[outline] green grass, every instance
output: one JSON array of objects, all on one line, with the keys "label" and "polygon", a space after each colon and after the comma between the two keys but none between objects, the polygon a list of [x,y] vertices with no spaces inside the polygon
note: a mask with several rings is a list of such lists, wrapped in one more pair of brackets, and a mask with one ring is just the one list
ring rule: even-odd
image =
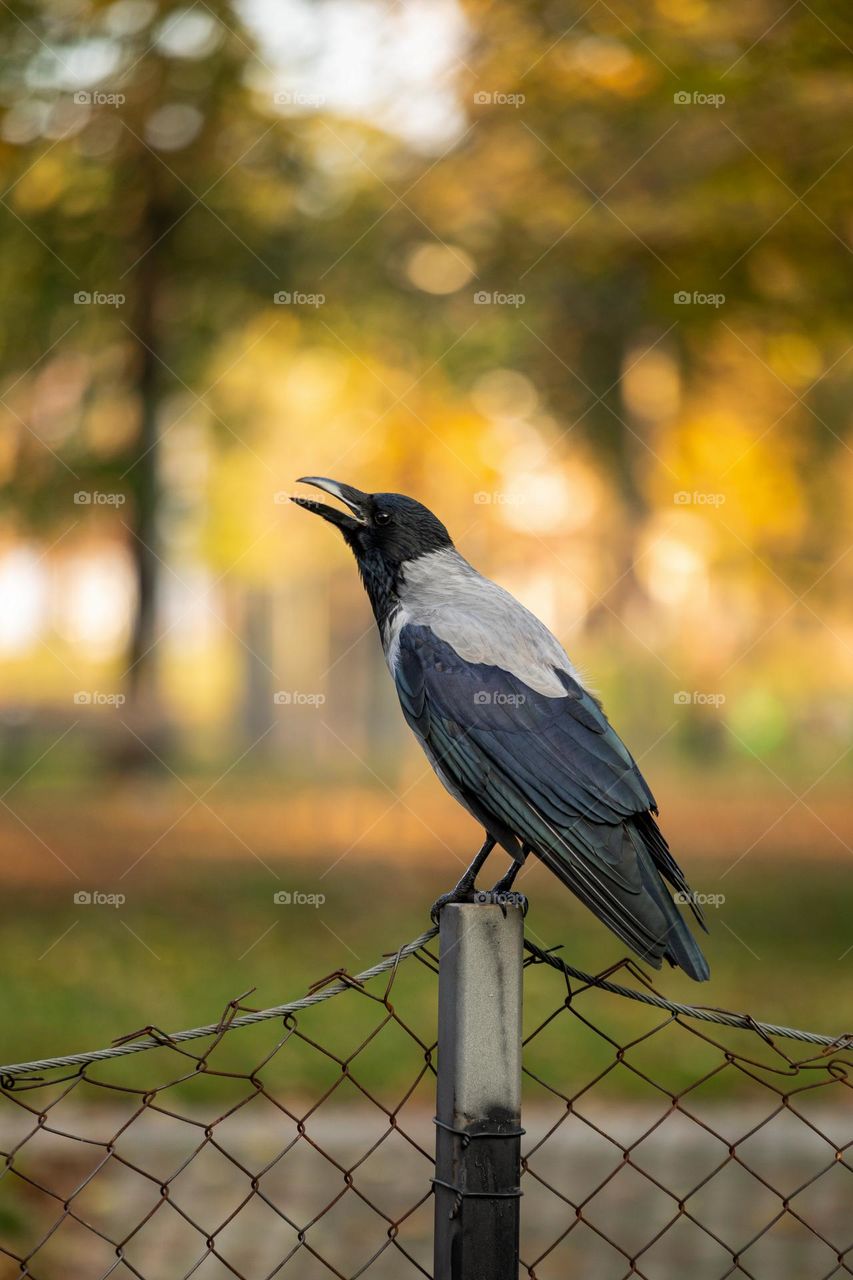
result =
[{"label": "green grass", "polygon": [[[7,973],[1,1059],[8,1062],[95,1048],[149,1024],[166,1031],[216,1021],[229,1001],[256,987],[244,1003],[261,1008],[304,995],[309,985],[343,965],[355,974],[428,927],[426,905],[446,886],[444,875],[423,865],[356,865],[355,856],[325,877],[321,873],[333,860],[282,866],[279,881],[253,862],[226,865],[197,858],[166,867],[152,859],[121,886],[102,886],[128,895],[122,907],[74,905],[72,889],[6,887],[3,934]],[[701,987],[669,969],[654,977],[659,990],[673,998],[750,1012],[755,1018],[835,1033],[849,1027],[852,1015],[843,998],[853,957],[853,886],[844,866],[826,859],[808,863],[745,860],[722,879],[726,865],[701,862],[690,869],[699,890],[727,895],[724,905],[708,910],[711,935],[704,939],[713,981]],[[563,944],[560,954],[582,969],[595,973],[623,957],[622,946],[538,866],[521,885],[530,898],[529,935],[541,945]],[[613,1047],[564,1012],[532,1043],[527,1065],[567,1092],[614,1059]],[[348,993],[300,1019],[300,1029],[346,1059],[383,1016],[383,1006]],[[708,1067],[709,1052],[700,1039],[674,1028],[632,1051],[628,1059],[664,1075],[667,1088],[680,1088]],[[415,1042],[389,1027],[360,1055],[357,1074],[371,1087],[395,1090],[411,1079],[422,1055]],[[340,1075],[340,1067],[304,1043],[289,1043],[269,1070],[282,1086],[308,1098]],[[415,961],[407,961],[393,987],[392,1002],[424,1042],[433,1038],[436,979]],[[580,996],[575,1006],[622,1043],[653,1026],[658,1016],[603,993]],[[215,1065],[245,1072],[260,1060],[282,1034],[280,1023],[233,1035],[217,1052]],[[563,1002],[566,984],[558,973],[535,970],[527,982],[527,1031]],[[120,1077],[143,1088],[178,1073],[168,1052],[127,1060]],[[272,894],[279,889],[326,894],[324,905],[276,905]],[[622,1065],[605,1087],[634,1094],[649,1088]],[[712,1088],[734,1091],[743,1081],[729,1071]],[[224,1082],[207,1081],[214,1093],[227,1091]],[[382,994],[381,978],[369,990]]]}]

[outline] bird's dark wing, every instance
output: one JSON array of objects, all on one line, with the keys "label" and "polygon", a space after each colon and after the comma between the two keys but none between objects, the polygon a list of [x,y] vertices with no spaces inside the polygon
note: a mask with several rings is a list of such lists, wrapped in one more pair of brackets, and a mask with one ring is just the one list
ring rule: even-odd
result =
[{"label": "bird's dark wing", "polygon": [[680,891],[690,891],[654,820],[655,801],[637,766],[593,697],[566,672],[558,672],[567,696],[545,697],[499,666],[465,661],[427,626],[408,624],[401,629],[394,673],[404,715],[429,754],[496,838],[516,856],[518,847],[506,841],[506,830],[535,852],[610,928],[653,964],[666,956],[701,978],[708,969],[661,879],[662,874]]}]

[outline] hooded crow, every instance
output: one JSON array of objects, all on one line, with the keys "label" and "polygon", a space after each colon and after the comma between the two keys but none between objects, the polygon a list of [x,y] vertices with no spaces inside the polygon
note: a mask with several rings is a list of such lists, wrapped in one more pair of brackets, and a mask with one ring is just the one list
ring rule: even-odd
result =
[{"label": "hooded crow", "polygon": [[485,829],[485,842],[458,885],[434,904],[434,915],[448,902],[473,901],[477,873],[497,843],[514,859],[510,871],[490,892],[502,902],[529,852],[534,854],[602,921],[642,958],[659,969],[664,958],[699,982],[709,977],[708,965],[664,882],[668,882],[704,928],[700,909],[656,822],[657,804],[636,763],[552,632],[505,590],[476,571],[457,551],[444,525],[428,509],[408,496],[390,493],[368,494],[328,478],[306,477],[301,480],[337,498],[347,511],[302,496],[292,500],[337,527],[353,552],[374,613],[404,715],[443,785]]}]

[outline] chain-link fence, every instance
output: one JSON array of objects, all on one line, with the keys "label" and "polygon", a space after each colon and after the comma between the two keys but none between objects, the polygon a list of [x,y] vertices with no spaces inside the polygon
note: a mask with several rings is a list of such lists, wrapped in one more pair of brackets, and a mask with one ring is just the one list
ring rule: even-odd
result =
[{"label": "chain-link fence", "polygon": [[[548,962],[550,975],[564,983],[562,999],[530,1028],[524,1042],[528,1139],[522,1163],[522,1186],[538,1208],[523,1215],[522,1274],[547,1280],[582,1274],[604,1280],[633,1276],[656,1280],[708,1280],[737,1275],[760,1280],[823,1280],[853,1273],[853,1061],[850,1036],[831,1038],[758,1023],[747,1015],[678,1006],[657,995],[633,961],[616,966],[633,985],[627,990],[613,980],[615,970],[589,979],[527,941],[530,963]],[[537,1045],[547,1039],[566,1048],[566,1071],[554,1072],[553,1052],[537,1064]],[[591,1050],[582,1073],[572,1069],[572,1047],[581,1043]],[[812,1043],[808,1051],[791,1052],[802,1039]]]},{"label": "chain-link fence", "polygon": [[[92,1280],[108,1276],[171,1280],[183,1277],[306,1280],[327,1276],[394,1280],[433,1274],[437,963],[432,930],[358,977],[332,973],[300,1000],[260,1012],[235,999],[218,1023],[170,1036],[150,1027],[107,1050],[3,1068],[0,1092],[0,1143],[6,1156],[0,1198],[0,1277],[27,1275],[42,1280]],[[853,1273],[851,1039],[814,1036],[804,1058],[789,1051],[805,1034],[753,1022],[748,1016],[672,1005],[654,992],[634,964],[590,978],[527,941],[520,1274],[542,1280],[580,1276],[699,1280],[740,1274],[758,1280],[812,1280]]]}]

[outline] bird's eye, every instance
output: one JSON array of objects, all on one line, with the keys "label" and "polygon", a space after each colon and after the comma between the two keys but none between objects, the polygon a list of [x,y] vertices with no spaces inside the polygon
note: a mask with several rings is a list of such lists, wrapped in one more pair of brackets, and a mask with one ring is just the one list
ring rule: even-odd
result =
[{"label": "bird's eye", "polygon": [[381,526],[388,525],[391,521],[391,517],[390,513],[384,511],[380,511],[375,514],[374,523]]}]

